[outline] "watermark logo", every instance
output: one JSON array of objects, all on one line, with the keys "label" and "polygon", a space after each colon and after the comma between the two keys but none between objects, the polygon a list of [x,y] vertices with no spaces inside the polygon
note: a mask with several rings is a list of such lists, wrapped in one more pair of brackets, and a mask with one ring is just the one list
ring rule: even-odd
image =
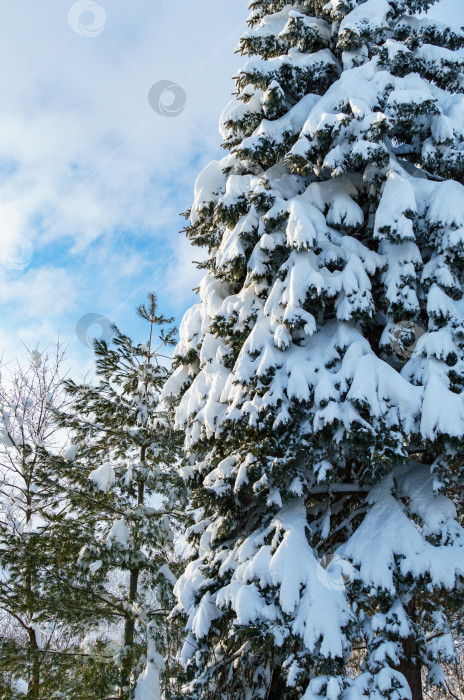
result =
[{"label": "watermark logo", "polygon": [[149,104],[156,113],[162,116],[171,117],[175,117],[181,114],[185,107],[187,98],[185,90],[179,85],[169,80],[161,80],[154,84],[150,89],[148,95]]},{"label": "watermark logo", "polygon": [[31,241],[25,237],[18,237],[7,243],[3,256],[3,261],[6,267],[13,270],[23,270],[29,266],[32,260],[34,253],[34,247]]},{"label": "watermark logo", "polygon": [[[89,313],[80,318],[76,326],[76,335],[78,339],[83,345],[92,349],[94,348],[95,341],[104,341],[109,342],[113,335],[113,324],[105,317],[100,314],[94,313]],[[98,335],[91,332],[91,329],[95,330],[99,327],[99,333]]]},{"label": "watermark logo", "polygon": [[391,347],[396,356],[403,360],[407,360],[411,358],[419,340],[426,332],[423,327],[412,321],[401,321],[393,326],[389,332],[389,338]]},{"label": "watermark logo", "polygon": [[328,554],[319,561],[317,565],[317,576],[320,582],[328,589],[336,591],[341,591],[345,589],[349,583],[353,580],[355,572],[354,568],[351,562],[336,554]]},{"label": "watermark logo", "polygon": [[68,13],[68,21],[70,26],[78,35],[86,37],[97,37],[104,29],[106,24],[107,18],[105,10],[98,4],[89,0],[80,0],[72,5]]}]

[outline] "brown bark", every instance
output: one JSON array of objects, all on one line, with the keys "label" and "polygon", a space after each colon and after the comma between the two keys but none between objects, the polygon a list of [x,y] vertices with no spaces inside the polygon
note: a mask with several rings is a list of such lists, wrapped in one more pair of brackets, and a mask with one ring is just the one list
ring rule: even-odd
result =
[{"label": "brown bark", "polygon": [[421,666],[420,662],[416,661],[414,657],[417,651],[417,646],[414,640],[409,638],[403,642],[403,649],[406,657],[399,665],[398,669],[405,677],[411,690],[412,700],[423,700],[423,696],[421,670]]},{"label": "brown bark", "polygon": [[40,663],[35,629],[29,627],[28,631],[29,639],[29,648],[32,658],[32,662],[31,673],[28,685],[27,698],[34,699],[39,697],[40,685]]},{"label": "brown bark", "polygon": [[[398,667],[398,671],[404,675],[411,691],[412,696],[412,700],[423,700],[422,675],[422,669],[419,657],[419,649],[414,637],[412,636],[403,640],[403,658]],[[415,620],[415,606],[414,601],[411,601],[406,608],[409,618],[413,624]]]}]

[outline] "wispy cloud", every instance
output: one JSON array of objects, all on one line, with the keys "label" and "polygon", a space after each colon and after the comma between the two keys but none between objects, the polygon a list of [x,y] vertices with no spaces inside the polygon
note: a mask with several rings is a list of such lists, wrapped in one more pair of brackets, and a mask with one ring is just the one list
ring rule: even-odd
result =
[{"label": "wispy cloud", "polygon": [[[3,7],[0,29],[0,60],[9,70],[0,72],[0,244],[0,310],[7,333],[0,338],[13,353],[19,337],[29,342],[53,340],[49,334],[73,337],[78,318],[89,312],[107,314],[118,323],[131,326],[132,308],[155,286],[168,310],[178,314],[192,298],[189,285],[194,286],[196,277],[187,246],[177,232],[183,224],[178,214],[189,206],[194,180],[201,165],[218,152],[217,119],[234,86],[230,79],[240,61],[233,53],[246,16],[246,1],[207,0],[199,5],[183,0],[174,4],[141,0],[135,5],[119,0],[98,3],[99,15],[70,13],[73,0],[47,0],[40,5],[32,0]],[[183,88],[186,102],[174,117],[165,116],[151,107],[147,96],[153,84],[168,79]],[[20,255],[23,241],[30,241],[31,261]],[[74,353],[89,353],[74,340]],[[22,264],[10,264],[13,249]]]}]

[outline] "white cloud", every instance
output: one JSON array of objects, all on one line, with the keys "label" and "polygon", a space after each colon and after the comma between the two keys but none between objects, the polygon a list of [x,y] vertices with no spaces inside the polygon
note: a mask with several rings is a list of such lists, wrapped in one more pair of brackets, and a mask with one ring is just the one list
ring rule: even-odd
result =
[{"label": "white cloud", "polygon": [[57,319],[71,310],[76,300],[77,292],[76,275],[71,275],[69,271],[51,266],[46,266],[35,269],[28,269],[20,275],[13,273],[3,275],[0,279],[0,297],[5,305],[9,305],[14,302],[22,311],[15,321],[28,321],[32,319],[36,322],[44,317]]},{"label": "white cloud", "polygon": [[[25,0],[3,6],[0,28],[0,62],[9,69],[0,71],[0,262],[0,310],[9,333],[0,340],[11,349],[19,337],[29,342],[38,338],[46,342],[60,333],[72,338],[78,317],[92,311],[116,316],[119,323],[130,322],[131,310],[153,286],[165,285],[172,269],[185,269],[187,248],[177,230],[183,225],[178,213],[189,206],[193,183],[202,162],[218,153],[217,119],[233,87],[230,77],[241,60],[232,53],[246,18],[246,2],[231,3],[226,0],[204,0],[200,5],[183,0],[173,4],[140,0],[134,5],[123,0],[101,1],[107,20],[101,32],[90,38],[77,34],[68,24],[68,11],[74,2],[59,0]],[[148,91],[155,82],[166,79],[175,81],[186,91],[186,107],[175,119],[158,115],[148,104]],[[13,241],[28,240],[33,247],[32,261],[21,270],[8,265]],[[182,306],[185,293],[168,292],[178,306]]]}]

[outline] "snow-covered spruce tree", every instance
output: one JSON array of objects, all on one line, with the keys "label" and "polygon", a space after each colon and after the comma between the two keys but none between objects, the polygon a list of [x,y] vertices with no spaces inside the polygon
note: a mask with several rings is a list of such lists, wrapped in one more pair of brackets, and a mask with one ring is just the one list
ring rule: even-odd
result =
[{"label": "snow-covered spruce tree", "polygon": [[[198,304],[185,314],[175,360],[178,366],[165,391],[177,402],[178,426],[186,428],[186,448],[198,522],[189,531],[192,559],[176,587],[180,609],[189,615],[184,653],[191,698],[341,700],[422,698],[421,672],[431,684],[445,683],[441,667],[454,658],[449,622],[463,604],[464,536],[456,509],[463,481],[464,377],[463,269],[464,265],[464,61],[455,51],[464,45],[464,34],[422,16],[434,0],[251,0],[249,27],[239,46],[250,57],[237,76],[237,99],[222,113],[221,130],[229,155],[208,165],[198,178],[187,233],[192,242],[210,251]],[[361,670],[353,664],[361,653]]]},{"label": "snow-covered spruce tree", "polygon": [[[84,650],[108,661],[108,669],[119,667],[118,697],[156,700],[160,695],[160,674],[170,642],[170,630],[165,621],[173,602],[172,588],[175,578],[169,567],[173,537],[172,524],[184,520],[179,476],[172,466],[178,457],[180,437],[171,427],[171,421],[158,398],[169,374],[169,358],[164,359],[162,348],[173,344],[175,329],[170,326],[172,320],[158,314],[155,296],[150,293],[148,303],[139,307],[138,314],[149,326],[147,343],[137,344],[115,327],[112,346],[103,341],[95,342],[98,381],[94,385],[67,380],[65,386],[71,401],[70,409],[58,415],[60,423],[72,433],[72,444],[62,456],[48,456],[54,467],[56,490],[71,502],[73,518],[56,524],[56,537],[67,537],[68,528],[85,527],[88,540],[79,555],[80,573],[74,583],[86,598],[86,613],[81,619],[81,632],[87,635]],[[90,687],[85,697],[94,697],[94,688]],[[164,697],[171,697],[168,686]],[[70,617],[77,613],[71,608]]]}]

